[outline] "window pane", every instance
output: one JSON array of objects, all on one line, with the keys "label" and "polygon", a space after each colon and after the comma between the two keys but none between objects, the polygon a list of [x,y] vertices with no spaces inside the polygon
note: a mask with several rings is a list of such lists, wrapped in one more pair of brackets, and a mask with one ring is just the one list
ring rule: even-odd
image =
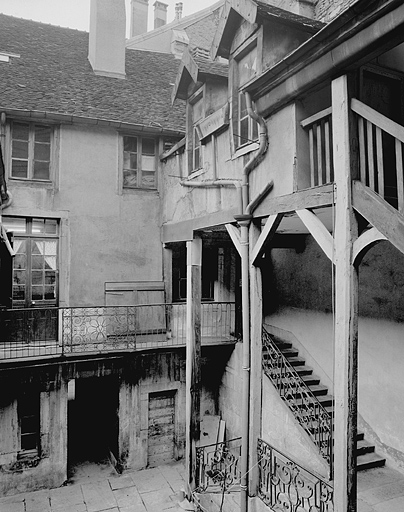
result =
[{"label": "window pane", "polygon": [[52,271],[45,271],[45,284],[48,285],[54,285],[56,282],[56,272]]},{"label": "window pane", "polygon": [[45,225],[44,219],[42,219],[34,218],[32,222],[32,233],[35,234],[40,234],[44,233]]},{"label": "window pane", "polygon": [[28,141],[29,137],[29,126],[28,124],[18,123],[13,123],[12,130],[12,137],[15,141],[15,139]]},{"label": "window pane", "polygon": [[56,270],[56,256],[45,256],[45,269]]},{"label": "window pane", "polygon": [[44,299],[43,290],[43,286],[34,286],[33,284],[32,289],[32,300],[42,300]]},{"label": "window pane", "polygon": [[54,300],[56,297],[55,287],[53,286],[45,286],[45,293],[44,298],[47,300]]},{"label": "window pane", "polygon": [[21,449],[24,450],[33,450],[37,448],[37,433],[32,433],[34,434],[29,434],[21,435]]},{"label": "window pane", "polygon": [[14,268],[17,269],[25,269],[26,267],[26,255],[24,254],[16,254],[16,256],[14,258]]},{"label": "window pane", "polygon": [[254,49],[241,59],[240,59],[238,63],[239,79],[239,85],[243,85],[245,83],[256,73],[257,69],[257,47],[254,47]]},{"label": "window pane", "polygon": [[13,300],[25,300],[25,286],[21,285],[13,285]]},{"label": "window pane", "polygon": [[44,275],[42,271],[32,271],[32,284],[35,285],[42,285],[43,283]]},{"label": "window pane", "polygon": [[46,162],[34,161],[34,165],[33,176],[34,179],[39,179],[48,180],[49,178],[49,162]]},{"label": "window pane", "polygon": [[35,269],[43,269],[44,259],[41,255],[33,255],[32,258],[32,268]]},{"label": "window pane", "polygon": [[155,143],[154,139],[148,139],[144,138],[143,140],[142,138],[142,154],[145,155],[155,155]]},{"label": "window pane", "polygon": [[43,126],[37,125],[34,127],[35,133],[35,141],[38,142],[43,142],[50,143],[51,128],[48,126]]},{"label": "window pane", "polygon": [[[58,223],[56,219],[46,219],[45,222],[45,233],[48,234],[57,234]],[[56,243],[55,241],[55,245],[56,247]],[[57,252],[53,253],[56,254],[56,253]]]},{"label": "window pane", "polygon": [[153,172],[142,171],[142,187],[145,188],[154,188],[156,187],[155,180],[155,173]]},{"label": "window pane", "polygon": [[124,151],[132,152],[136,153],[137,151],[137,137],[132,137],[126,136],[123,138],[124,142]]},{"label": "window pane", "polygon": [[34,150],[34,158],[35,160],[46,161],[50,162],[50,146],[49,144],[39,143],[35,143]]},{"label": "window pane", "polygon": [[142,170],[150,171],[154,171],[155,169],[155,157],[153,156],[142,156]]},{"label": "window pane", "polygon": [[[4,227],[9,231],[16,233],[25,233],[26,231],[26,221],[24,218],[10,217],[3,217],[2,220]],[[25,246],[20,249],[22,241],[19,241],[20,245],[18,251],[21,252],[25,252]],[[14,245],[14,249],[17,250],[15,246]]]},{"label": "window pane", "polygon": [[240,123],[240,144],[244,144],[248,142],[249,137],[247,136],[249,135],[248,132],[249,118],[244,118]]},{"label": "window pane", "polygon": [[25,284],[26,275],[26,271],[24,270],[15,270],[13,276],[13,283],[17,285],[20,285]]},{"label": "window pane", "polygon": [[12,177],[21,178],[27,178],[28,176],[28,162],[26,161],[12,160],[12,166],[11,173]]},{"label": "window pane", "polygon": [[137,188],[137,171],[125,170],[124,169],[123,176],[123,187],[128,188]]},{"label": "window pane", "polygon": [[57,252],[57,242],[52,240],[48,240],[44,242],[45,246],[45,253],[47,257],[52,256],[56,256]]},{"label": "window pane", "polygon": [[200,167],[200,148],[198,147],[194,149],[194,157],[193,168],[195,169],[199,169]]},{"label": "window pane", "polygon": [[124,153],[124,169],[131,169],[136,170],[137,168],[137,155],[132,153]]},{"label": "window pane", "polygon": [[22,141],[13,141],[12,146],[12,158],[27,159],[28,159],[28,142]]},{"label": "window pane", "polygon": [[21,419],[21,433],[23,434],[34,433],[37,431],[38,425],[37,426],[38,418],[34,415],[29,415],[31,416],[26,416],[22,418]]}]

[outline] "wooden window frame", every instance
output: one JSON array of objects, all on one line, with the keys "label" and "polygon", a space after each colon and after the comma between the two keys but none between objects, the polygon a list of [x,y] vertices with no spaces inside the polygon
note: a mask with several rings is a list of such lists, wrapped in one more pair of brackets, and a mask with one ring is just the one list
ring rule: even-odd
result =
[{"label": "wooden window frame", "polygon": [[[152,135],[149,136],[145,135],[130,134],[126,133],[121,135],[122,143],[122,148],[121,152],[122,156],[121,173],[122,190],[126,192],[136,190],[157,192],[158,184],[158,164],[159,142],[158,138]],[[125,138],[132,138],[137,140],[137,152],[132,152],[132,154],[136,154],[136,162],[137,168],[125,168],[125,153],[130,153],[129,151],[125,151]],[[153,140],[154,144],[154,155],[147,155],[143,154],[143,140]],[[154,157],[154,170],[142,169],[142,156],[150,156]],[[148,187],[143,185],[143,173],[147,172],[154,172],[154,187]],[[128,186],[130,185],[125,185],[125,171],[136,171],[136,185]]]},{"label": "wooden window frame", "polygon": [[[188,165],[188,175],[195,173],[203,169],[203,154],[202,145],[199,136],[197,125],[204,117],[205,109],[204,101],[205,95],[204,86],[202,86],[193,93],[189,99],[187,105],[187,143]],[[202,103],[202,115],[195,120],[194,115],[194,107],[200,100]]]},{"label": "wooden window frame", "polygon": [[[53,182],[55,178],[56,154],[56,133],[57,127],[55,124],[47,122],[46,123],[27,121],[24,119],[16,119],[14,118],[7,123],[6,134],[6,147],[5,156],[8,178],[15,181],[36,183],[45,185]],[[27,175],[26,177],[16,176],[12,175],[12,163],[14,159],[12,154],[13,148],[13,126],[15,123],[27,125],[29,131],[28,142]],[[46,127],[50,129],[49,156],[49,161],[48,178],[42,178],[34,177],[34,160],[35,127]],[[14,158],[17,160],[26,160],[21,158]]]},{"label": "wooden window frame", "polygon": [[[35,386],[27,390],[22,394],[20,396],[17,403],[18,421],[18,440],[19,444],[18,449],[18,458],[32,458],[40,456],[40,430],[41,426],[40,393]],[[24,438],[28,438],[28,436],[32,436],[35,442],[35,446],[24,448]],[[27,404],[29,404],[28,409],[23,406]]]}]

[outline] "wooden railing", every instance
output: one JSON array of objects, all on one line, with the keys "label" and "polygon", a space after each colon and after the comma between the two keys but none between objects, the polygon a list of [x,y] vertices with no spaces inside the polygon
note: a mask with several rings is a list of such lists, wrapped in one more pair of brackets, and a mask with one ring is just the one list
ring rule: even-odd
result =
[{"label": "wooden railing", "polygon": [[360,179],[362,183],[369,187],[402,213],[404,208],[403,173],[403,157],[404,127],[395,122],[356,99],[352,99],[351,108],[358,116],[359,148],[359,159]]},{"label": "wooden railing", "polygon": [[317,113],[301,122],[301,126],[308,131],[309,141],[310,171],[310,186],[313,187],[323,185],[334,181],[334,176],[332,156],[332,140],[331,117],[332,111],[331,107]]}]

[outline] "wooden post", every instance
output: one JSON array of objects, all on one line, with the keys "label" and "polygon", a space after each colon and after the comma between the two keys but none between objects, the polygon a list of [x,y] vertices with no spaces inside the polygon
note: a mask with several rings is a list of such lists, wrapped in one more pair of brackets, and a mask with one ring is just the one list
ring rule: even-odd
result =
[{"label": "wooden post", "polygon": [[250,457],[250,475],[249,493],[251,497],[257,495],[258,484],[257,447],[257,440],[261,433],[262,383],[262,280],[260,268],[251,263],[251,256],[260,235],[260,230],[256,224],[251,223],[249,232],[250,240],[250,300],[251,322],[251,347],[250,362],[251,370],[250,399],[250,447],[249,451]]},{"label": "wooden post", "polygon": [[191,490],[195,487],[196,452],[196,443],[199,439],[200,427],[200,405],[201,383],[200,357],[201,353],[201,269],[202,241],[199,237],[187,243],[187,327],[186,350],[186,467],[189,486]]},{"label": "wooden post", "polygon": [[357,224],[352,207],[352,178],[354,167],[351,143],[350,114],[347,76],[342,76],[332,82],[332,119],[335,180],[337,192],[334,240],[335,252],[335,335],[334,358],[334,394],[335,398],[334,419],[334,512],[353,512],[357,511],[356,500],[356,462],[355,453],[357,422],[357,375],[358,371],[357,356],[358,330],[358,274],[352,262],[353,244],[357,236]]}]

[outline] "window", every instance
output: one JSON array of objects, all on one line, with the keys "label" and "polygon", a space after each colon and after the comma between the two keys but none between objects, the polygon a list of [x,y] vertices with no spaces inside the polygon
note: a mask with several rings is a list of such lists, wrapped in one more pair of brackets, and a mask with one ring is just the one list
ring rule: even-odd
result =
[{"label": "window", "polygon": [[[214,301],[214,284],[217,280],[218,268],[218,252],[217,248],[209,247],[202,248],[202,280],[201,284],[202,288],[201,292],[203,301]],[[172,266],[173,268],[172,275],[173,283],[173,301],[185,301],[187,293],[187,276],[186,253],[186,246],[180,245],[173,250]]]},{"label": "window", "polygon": [[189,174],[203,167],[202,152],[202,147],[197,126],[198,124],[204,116],[204,111],[203,92],[200,88],[189,100],[188,115],[188,121],[189,125],[188,132]]},{"label": "window", "polygon": [[57,219],[10,217],[3,216],[3,224],[7,231],[13,233],[13,248],[16,253],[13,264],[13,277],[12,300],[13,307],[50,306],[57,306],[58,270],[58,223]]},{"label": "window", "polygon": [[49,181],[51,170],[51,156],[52,130],[51,126],[13,121],[11,125],[11,165],[10,176],[13,178],[29,180]]},{"label": "window", "polygon": [[133,136],[123,136],[123,189],[157,189],[156,170],[156,140],[152,138],[148,138]]},{"label": "window", "polygon": [[18,400],[19,437],[20,441],[20,445],[19,456],[34,456],[39,455],[40,448],[39,444],[40,436],[40,394],[35,390],[28,390],[22,394]]},{"label": "window", "polygon": [[240,91],[240,87],[253,77],[257,70],[257,47],[256,45],[245,50],[235,57],[233,68],[233,122],[234,144],[236,149],[240,147],[248,144],[258,139],[258,124],[248,115],[245,94]]}]

